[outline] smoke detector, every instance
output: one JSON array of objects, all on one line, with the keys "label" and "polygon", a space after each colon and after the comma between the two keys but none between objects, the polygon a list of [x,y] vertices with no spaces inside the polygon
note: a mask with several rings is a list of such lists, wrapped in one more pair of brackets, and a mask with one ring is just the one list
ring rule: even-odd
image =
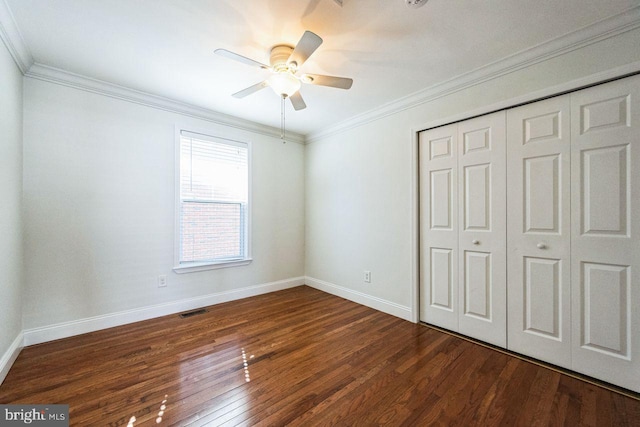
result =
[{"label": "smoke detector", "polygon": [[428,0],[405,0],[407,6],[411,8],[418,8],[423,6],[426,4]]}]

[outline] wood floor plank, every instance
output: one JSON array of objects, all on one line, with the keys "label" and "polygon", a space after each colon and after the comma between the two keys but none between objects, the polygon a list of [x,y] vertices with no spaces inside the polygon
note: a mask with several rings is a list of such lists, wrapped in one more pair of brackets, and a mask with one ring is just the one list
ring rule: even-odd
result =
[{"label": "wood floor plank", "polygon": [[549,419],[551,415],[550,407],[552,407],[558,385],[560,374],[549,370],[537,370],[534,382],[522,409],[521,413],[516,423],[523,423],[526,419],[531,427],[538,426],[545,426],[549,424]]},{"label": "wood floor plank", "polygon": [[70,404],[71,426],[125,426],[135,418],[134,426],[275,425],[308,426],[345,425],[439,425],[484,426],[515,425],[538,426],[553,425],[640,426],[640,401],[638,400],[423,325],[413,324],[305,286],[208,307],[206,313],[184,319],[173,315],[24,348],[0,388],[0,403]]}]

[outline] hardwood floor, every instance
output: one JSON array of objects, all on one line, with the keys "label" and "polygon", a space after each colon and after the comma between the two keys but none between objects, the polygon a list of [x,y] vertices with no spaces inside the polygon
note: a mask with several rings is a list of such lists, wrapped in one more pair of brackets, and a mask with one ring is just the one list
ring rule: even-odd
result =
[{"label": "hardwood floor", "polygon": [[24,348],[0,389],[0,403],[69,403],[71,425],[139,426],[148,425],[396,425],[419,426],[428,425],[537,426],[558,425],[639,426],[640,422],[640,401],[422,325],[416,325],[305,286],[210,307],[207,313],[183,319],[174,315]]}]

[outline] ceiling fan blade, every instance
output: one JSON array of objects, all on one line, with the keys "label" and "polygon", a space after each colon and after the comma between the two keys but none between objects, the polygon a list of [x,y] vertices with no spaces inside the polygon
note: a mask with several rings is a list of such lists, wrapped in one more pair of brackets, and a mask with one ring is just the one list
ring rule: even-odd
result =
[{"label": "ceiling fan blade", "polygon": [[235,93],[232,96],[236,98],[243,98],[260,90],[268,86],[268,82],[266,80],[259,83],[253,85],[245,89]]},{"label": "ceiling fan blade", "polygon": [[289,98],[295,110],[298,111],[306,108],[306,104],[303,99],[299,91],[298,91],[289,97]]},{"label": "ceiling fan blade", "polygon": [[238,61],[251,66],[256,66],[265,69],[269,69],[270,67],[264,64],[246,57],[233,52],[229,51],[225,49],[215,49],[214,53],[227,58]]},{"label": "ceiling fan blade", "polygon": [[352,87],[353,81],[351,78],[347,78],[314,74],[305,74],[301,77],[302,82],[317,85],[327,86],[336,88],[345,89],[349,89]]},{"label": "ceiling fan blade", "polygon": [[313,53],[323,42],[322,38],[310,31],[305,31],[305,32],[291,54],[287,62],[289,64],[293,62],[297,64],[298,70],[302,65]]}]

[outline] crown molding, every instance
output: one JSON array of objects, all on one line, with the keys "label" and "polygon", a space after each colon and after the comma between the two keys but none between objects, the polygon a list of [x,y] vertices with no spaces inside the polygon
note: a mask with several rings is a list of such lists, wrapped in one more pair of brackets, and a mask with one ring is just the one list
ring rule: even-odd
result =
[{"label": "crown molding", "polygon": [[0,39],[3,41],[16,64],[24,75],[34,62],[34,60],[19,30],[12,13],[5,0],[0,0]]},{"label": "crown molding", "polygon": [[[165,111],[179,114],[246,131],[280,139],[280,129],[217,112],[212,110],[196,106],[172,99],[140,91],[123,86],[69,72],[64,70],[42,64],[36,62],[26,71],[25,76],[31,78],[69,87],[88,92],[97,94]],[[303,135],[292,132],[287,132],[287,141],[304,144],[305,140]]]},{"label": "crown molding", "polygon": [[[605,19],[588,26],[468,72],[352,117],[326,129],[306,135],[292,132],[288,133],[290,141],[303,144],[322,139],[388,116],[452,94],[523,69],[544,61],[622,34],[640,27],[640,6],[635,6],[622,13]],[[179,101],[91,78],[35,62],[19,31],[12,14],[5,0],[0,0],[0,37],[7,47],[15,62],[25,76],[163,110],[271,137],[280,138],[280,130],[270,126],[264,125]]]},{"label": "crown molding", "polygon": [[308,134],[305,142],[310,143],[348,130],[385,117],[432,101],[526,68],[536,64],[622,34],[640,27],[640,6],[635,6],[626,11],[528,49],[519,52],[432,86],[363,113],[352,117],[326,129]]}]

